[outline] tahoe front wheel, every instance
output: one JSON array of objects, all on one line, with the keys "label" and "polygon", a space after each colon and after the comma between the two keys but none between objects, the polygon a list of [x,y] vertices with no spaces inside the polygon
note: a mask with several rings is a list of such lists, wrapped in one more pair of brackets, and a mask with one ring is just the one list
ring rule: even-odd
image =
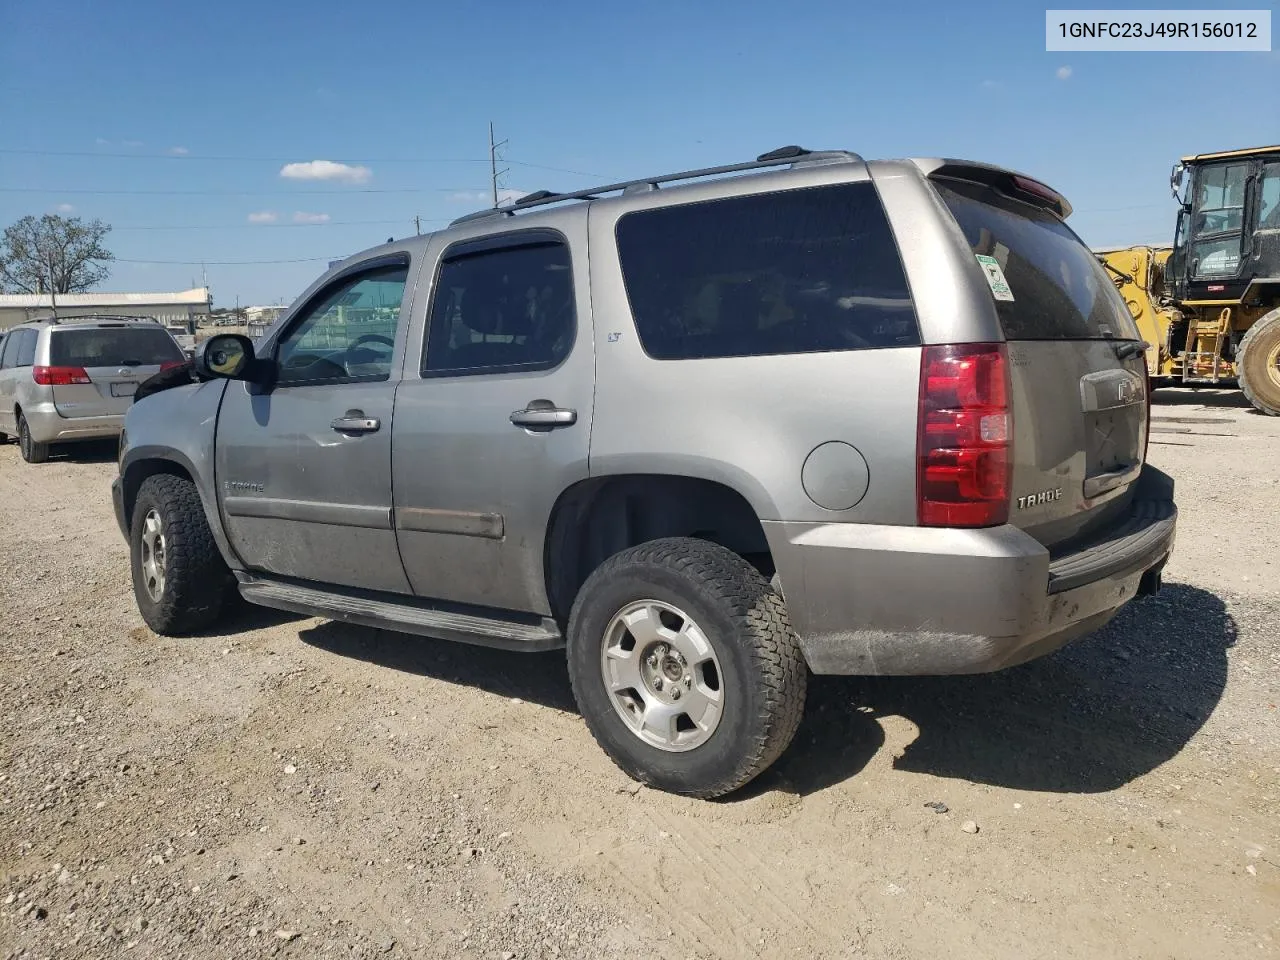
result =
[{"label": "tahoe front wheel", "polygon": [[792,740],[803,712],[808,672],[780,596],[752,565],[723,547],[697,539],[671,538],[649,542],[616,554],[594,571],[581,589],[570,616],[568,635],[569,674],[578,706],[595,739],[623,771],[635,779],[665,791],[703,798],[719,797],[744,785],[776,761]]},{"label": "tahoe front wheel", "polygon": [[133,508],[130,531],[131,566],[136,603],[146,624],[159,635],[179,636],[197,631],[214,624],[222,610],[230,576],[208,526],[198,492],[191,481],[174,475],[158,475],[147,478],[142,484]]}]

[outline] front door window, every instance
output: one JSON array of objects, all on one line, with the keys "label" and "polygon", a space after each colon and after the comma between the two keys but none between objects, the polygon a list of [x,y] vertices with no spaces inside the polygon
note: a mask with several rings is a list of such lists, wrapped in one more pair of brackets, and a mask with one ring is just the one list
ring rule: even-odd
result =
[{"label": "front door window", "polygon": [[301,318],[280,341],[276,356],[280,372],[279,385],[364,382],[388,379],[408,271],[406,265],[393,265],[342,279],[305,309]]}]

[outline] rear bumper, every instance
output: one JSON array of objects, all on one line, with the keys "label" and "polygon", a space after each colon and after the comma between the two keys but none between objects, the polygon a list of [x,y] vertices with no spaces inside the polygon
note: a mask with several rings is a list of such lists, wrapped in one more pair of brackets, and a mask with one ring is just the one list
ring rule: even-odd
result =
[{"label": "rear bumper", "polygon": [[1101,627],[1132,597],[1158,588],[1160,573],[1173,547],[1177,515],[1171,478],[1149,465],[1143,471],[1129,518],[1098,541],[1071,554],[1053,558],[1040,543],[1013,526],[966,530],[848,524],[765,523],[790,617],[811,669],[817,674],[936,675],[988,672],[1031,660]]},{"label": "rear bumper", "polygon": [[27,421],[32,438],[39,443],[66,442],[113,437],[118,436],[123,426],[124,414],[87,417],[67,418],[60,415],[52,402],[40,402],[23,408],[22,412]]}]

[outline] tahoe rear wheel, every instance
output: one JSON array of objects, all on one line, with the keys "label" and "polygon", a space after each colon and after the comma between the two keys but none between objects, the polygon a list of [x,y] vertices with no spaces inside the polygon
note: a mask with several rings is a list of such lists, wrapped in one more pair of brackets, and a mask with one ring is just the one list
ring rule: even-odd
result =
[{"label": "tahoe rear wheel", "polygon": [[742,786],[772,764],[791,743],[803,711],[808,672],[780,597],[754,567],[724,547],[696,539],[673,538],[649,542],[614,555],[593,572],[581,589],[570,616],[568,635],[569,674],[578,706],[596,741],[630,777],[663,790],[703,798],[718,797]]},{"label": "tahoe rear wheel", "polygon": [[155,475],[142,482],[132,513],[130,536],[132,577],[137,605],[144,620],[153,631],[162,635],[177,636],[199,631],[215,622],[222,611],[230,575],[213,539],[196,488],[190,480],[172,475]]}]

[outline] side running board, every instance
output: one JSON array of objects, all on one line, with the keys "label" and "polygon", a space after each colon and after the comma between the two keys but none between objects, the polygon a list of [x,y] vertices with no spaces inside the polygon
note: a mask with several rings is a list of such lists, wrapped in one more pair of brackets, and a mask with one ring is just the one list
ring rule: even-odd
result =
[{"label": "side running board", "polygon": [[562,648],[566,643],[553,619],[532,617],[525,621],[498,616],[444,609],[414,599],[382,594],[375,596],[335,592],[315,586],[269,579],[238,573],[240,593],[247,602],[262,606],[377,628],[472,644],[519,651],[534,652]]}]

